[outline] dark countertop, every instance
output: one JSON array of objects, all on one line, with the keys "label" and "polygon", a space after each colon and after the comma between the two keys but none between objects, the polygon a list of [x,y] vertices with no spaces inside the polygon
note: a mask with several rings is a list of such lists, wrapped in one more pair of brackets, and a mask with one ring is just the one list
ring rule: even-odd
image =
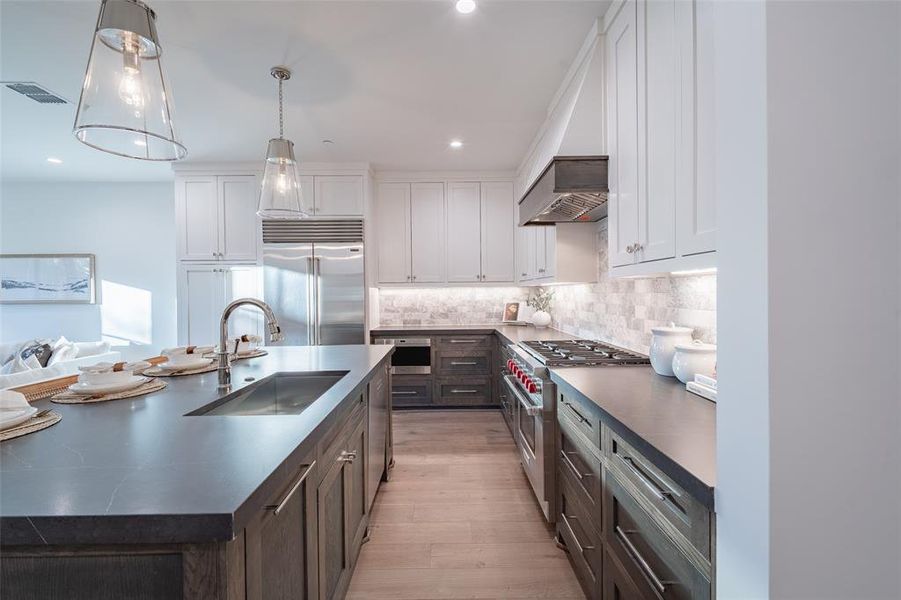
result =
[{"label": "dark countertop", "polygon": [[43,400],[34,404],[40,408],[51,406],[63,416],[62,421],[46,430],[0,443],[0,536],[3,544],[172,543],[230,540],[276,489],[281,477],[316,441],[312,435],[346,399],[359,394],[376,369],[394,349],[390,346],[268,347],[269,355],[232,363],[233,392],[246,387],[245,376],[260,379],[277,372],[346,370],[350,372],[300,415],[256,416],[183,416],[228,394],[217,391],[217,373],[167,378],[168,388],[147,396],[85,405],[62,405]]},{"label": "dark countertop", "polygon": [[657,375],[649,365],[612,368],[575,367],[551,369],[551,377],[564,393],[575,393],[589,400],[604,413],[611,428],[650,459],[657,466],[712,510],[716,478],[716,404],[687,391],[678,379]]},{"label": "dark countertop", "polygon": [[[619,368],[577,367],[551,368],[551,378],[562,388],[583,396],[599,408],[616,431],[712,510],[716,475],[716,404],[687,391],[677,379],[658,375],[649,367],[636,366]],[[413,334],[496,333],[511,343],[529,340],[573,339],[579,337],[556,329],[498,324],[451,326],[387,326],[373,329],[372,333],[382,335],[390,334],[407,335]]]}]

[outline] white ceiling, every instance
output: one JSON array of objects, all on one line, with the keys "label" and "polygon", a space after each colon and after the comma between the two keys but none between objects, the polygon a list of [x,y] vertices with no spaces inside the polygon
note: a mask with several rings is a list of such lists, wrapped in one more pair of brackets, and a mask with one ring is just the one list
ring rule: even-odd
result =
[{"label": "white ceiling", "polygon": [[[294,140],[299,161],[368,161],[377,169],[426,170],[504,170],[516,168],[545,116],[547,107],[596,17],[600,17],[610,0],[585,2],[480,0],[476,13],[458,15],[451,0],[387,1],[150,1],[157,14],[165,66],[174,92],[176,125],[188,152],[188,161],[254,161],[263,158],[267,140],[277,134],[276,87],[268,68],[286,63],[295,73],[286,86],[286,136]],[[46,180],[159,180],[171,178],[171,166],[109,156],[81,145],[70,133],[76,105],[41,105],[3,87],[0,91],[0,175],[5,179]],[[77,103],[99,1],[1,0],[0,13],[0,80],[34,81]],[[454,152],[447,147],[451,138],[462,138],[465,147]],[[62,158],[63,165],[48,164],[47,156]]]}]

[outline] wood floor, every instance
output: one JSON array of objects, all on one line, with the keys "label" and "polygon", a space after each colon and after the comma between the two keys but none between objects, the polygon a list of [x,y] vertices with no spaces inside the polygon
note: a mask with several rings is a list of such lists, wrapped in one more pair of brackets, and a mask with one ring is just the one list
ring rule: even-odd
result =
[{"label": "wood floor", "polygon": [[556,546],[519,464],[516,447],[499,411],[399,411],[394,413],[394,452],[396,464],[389,482],[383,483],[371,516],[371,540],[364,545],[347,596],[349,600],[390,599],[441,599],[584,598],[565,553]]}]

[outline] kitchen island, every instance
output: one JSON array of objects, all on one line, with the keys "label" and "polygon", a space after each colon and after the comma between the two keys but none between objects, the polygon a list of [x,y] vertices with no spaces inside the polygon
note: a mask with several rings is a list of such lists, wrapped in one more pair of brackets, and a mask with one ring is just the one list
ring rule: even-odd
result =
[{"label": "kitchen island", "polygon": [[[50,429],[0,444],[0,547],[4,593],[20,598],[195,598],[342,597],[368,524],[368,515],[379,479],[385,478],[390,460],[390,346],[270,347],[268,356],[234,362],[231,391],[218,391],[216,371],[194,376],[164,378],[168,388],[146,396],[86,405],[51,405],[64,418]],[[272,375],[328,373],[340,378],[299,414],[203,415],[205,407],[248,394]],[[35,406],[51,406],[46,399]]]}]

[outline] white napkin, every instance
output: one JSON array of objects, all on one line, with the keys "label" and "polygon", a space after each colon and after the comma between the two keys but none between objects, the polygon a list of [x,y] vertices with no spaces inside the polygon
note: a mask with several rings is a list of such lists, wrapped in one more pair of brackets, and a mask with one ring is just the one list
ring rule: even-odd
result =
[{"label": "white napkin", "polygon": [[[161,353],[164,356],[178,355],[187,353],[187,346],[176,347],[163,349]],[[209,346],[195,346],[193,352],[193,353],[199,357],[214,351],[215,347],[211,345]]]},{"label": "white napkin", "polygon": [[0,411],[7,411],[18,410],[29,407],[30,405],[23,394],[10,390],[0,390]]},{"label": "white napkin", "polygon": [[[116,363],[106,362],[101,362],[93,365],[83,366],[78,367],[80,371],[88,373],[104,373],[112,371]],[[121,370],[127,372],[141,371],[150,367],[151,363],[144,361],[134,361],[136,362],[125,363]]]}]

